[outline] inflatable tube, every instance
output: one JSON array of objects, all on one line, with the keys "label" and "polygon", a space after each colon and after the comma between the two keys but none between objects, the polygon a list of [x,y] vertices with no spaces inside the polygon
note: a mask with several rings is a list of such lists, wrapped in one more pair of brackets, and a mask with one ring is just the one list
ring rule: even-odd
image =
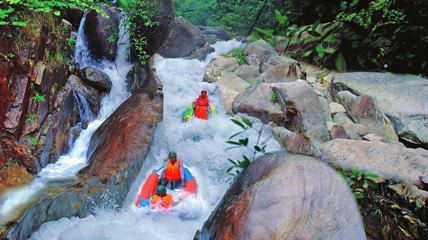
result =
[{"label": "inflatable tube", "polygon": [[155,190],[158,185],[158,183],[159,175],[155,173],[151,173],[148,177],[140,191],[140,192],[138,195],[136,202],[135,201],[136,206],[141,206],[139,205],[145,206],[149,205],[149,203],[150,195],[154,194]]},{"label": "inflatable tube", "polygon": [[189,107],[191,108],[188,108],[184,111],[182,115],[182,119],[187,122],[188,121],[192,118],[194,113],[193,112],[193,108]]},{"label": "inflatable tube", "polygon": [[196,194],[197,192],[197,185],[196,180],[192,179],[193,180],[186,181],[185,186],[182,190],[190,194]]}]

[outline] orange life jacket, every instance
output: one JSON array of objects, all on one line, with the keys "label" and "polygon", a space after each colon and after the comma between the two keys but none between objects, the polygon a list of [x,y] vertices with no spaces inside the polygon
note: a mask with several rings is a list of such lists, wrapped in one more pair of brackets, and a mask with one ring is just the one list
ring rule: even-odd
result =
[{"label": "orange life jacket", "polygon": [[169,159],[165,171],[165,179],[168,181],[176,181],[181,179],[181,171],[180,166],[181,168],[180,160],[177,159],[175,163],[173,165]]},{"label": "orange life jacket", "polygon": [[153,195],[151,203],[154,205],[161,201],[161,205],[165,208],[167,208],[171,206],[173,201],[173,199],[172,195],[168,194],[167,194],[163,197],[160,196],[156,194],[154,195]]},{"label": "orange life jacket", "polygon": [[197,118],[207,120],[208,118],[208,113],[209,103],[208,96],[207,96],[203,99],[199,96],[195,104],[195,115]]}]

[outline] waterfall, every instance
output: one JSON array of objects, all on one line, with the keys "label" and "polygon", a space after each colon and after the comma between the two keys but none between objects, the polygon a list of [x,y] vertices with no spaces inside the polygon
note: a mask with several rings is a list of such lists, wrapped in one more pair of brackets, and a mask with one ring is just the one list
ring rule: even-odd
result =
[{"label": "waterfall", "polygon": [[119,37],[122,41],[118,48],[116,61],[112,62],[106,61],[97,62],[92,59],[88,48],[87,39],[84,33],[84,28],[86,20],[86,13],[80,23],[74,56],[76,61],[80,67],[91,66],[104,72],[108,75],[112,81],[112,87],[108,95],[102,98],[100,110],[98,116],[94,117],[90,111],[86,99],[78,93],[77,98],[81,120],[89,120],[87,128],[82,131],[77,139],[71,145],[69,152],[58,159],[56,163],[50,164],[40,171],[34,181],[27,185],[16,190],[6,193],[0,200],[0,224],[6,223],[10,215],[20,206],[26,203],[39,192],[45,188],[48,182],[62,179],[75,178],[75,174],[81,169],[86,166],[86,155],[91,138],[93,134],[98,128],[129,96],[129,94],[126,89],[126,84],[125,80],[126,74],[131,68],[131,64],[127,61],[129,53],[126,49],[129,48],[129,37],[121,18]]},{"label": "waterfall", "polygon": [[[229,147],[225,141],[234,133],[240,131],[239,127],[232,123],[229,116],[216,89],[216,84],[202,82],[205,70],[210,60],[222,54],[242,46],[242,42],[234,41],[220,42],[213,45],[215,52],[206,57],[206,61],[179,59],[167,59],[160,57],[155,58],[156,73],[163,84],[164,98],[164,113],[163,120],[158,126],[155,131],[149,154],[142,167],[139,175],[129,191],[124,209],[118,212],[114,209],[98,209],[96,214],[81,219],[76,217],[66,218],[43,224],[37,232],[33,233],[31,239],[74,240],[82,239],[129,240],[143,239],[192,239],[195,233],[211,213],[230,185],[226,180],[231,177],[225,172],[230,165],[226,158],[238,159],[243,154],[249,154],[246,150],[236,149],[224,152]],[[189,198],[175,207],[173,212],[166,214],[145,209],[139,209],[134,206],[135,198],[148,174],[162,164],[169,150],[176,151],[180,160],[186,165],[195,177],[199,186],[197,196]],[[196,97],[203,88],[211,92],[210,99],[217,107],[218,115],[206,121],[192,119],[186,123],[181,122],[182,111],[189,106],[190,100]],[[281,148],[275,140],[269,139],[267,151],[274,151]],[[247,136],[252,141],[256,141],[258,134],[250,131]],[[268,139],[272,136],[267,127],[261,138]]]}]

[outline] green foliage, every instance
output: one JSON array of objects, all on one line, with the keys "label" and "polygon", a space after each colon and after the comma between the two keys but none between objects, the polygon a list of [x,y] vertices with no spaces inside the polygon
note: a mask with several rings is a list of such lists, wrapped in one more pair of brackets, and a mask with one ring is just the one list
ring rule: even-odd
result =
[{"label": "green foliage", "polygon": [[192,22],[195,25],[201,25],[205,26],[209,24],[210,19],[216,8],[217,0],[173,0],[174,12],[177,16],[180,16],[185,18]]},{"label": "green foliage", "polygon": [[131,44],[138,57],[138,59],[141,63],[145,63],[149,56],[146,50],[147,43],[147,38],[141,35],[140,33],[148,28],[153,27],[159,24],[153,20],[157,15],[160,2],[159,0],[151,0],[147,1],[135,0],[118,0],[118,5],[127,13],[127,18],[124,23],[130,33],[131,39]]},{"label": "green foliage", "polygon": [[35,137],[31,136],[28,136],[27,139],[30,144],[34,147],[38,145],[39,142],[38,141]]},{"label": "green foliage", "polygon": [[7,159],[6,166],[9,167],[18,167],[22,166],[22,164],[19,160],[15,159],[9,159],[8,161]]},{"label": "green foliage", "polygon": [[46,96],[38,93],[36,94],[32,97],[32,100],[37,103],[45,102],[46,101],[45,97]]},{"label": "green foliage", "polygon": [[37,118],[38,120],[39,115],[37,114],[33,113],[29,115],[28,116],[25,122],[28,123],[34,123]]},{"label": "green foliage", "polygon": [[270,101],[274,103],[278,103],[279,102],[277,93],[274,91],[272,91],[270,99]]},{"label": "green foliage", "polygon": [[76,38],[72,37],[70,37],[66,39],[67,43],[69,47],[74,48],[76,44]]},{"label": "green foliage", "polygon": [[359,200],[364,198],[364,190],[368,189],[369,188],[376,188],[377,186],[377,181],[379,177],[376,174],[363,171],[357,168],[353,167],[350,171],[345,171],[341,169],[338,172],[341,177],[346,181],[352,190],[356,199]]},{"label": "green foliage", "polygon": [[235,58],[238,60],[239,65],[243,65],[246,64],[245,55],[242,49],[236,49],[231,52],[223,55],[226,57]]},{"label": "green foliage", "polygon": [[[235,160],[229,159],[227,160],[232,163],[232,166],[227,169],[228,174],[234,177],[238,176],[243,170],[247,168],[250,164],[257,156],[266,152],[266,140],[262,142],[261,140],[261,136],[264,126],[263,124],[258,128],[255,127],[254,123],[245,117],[241,117],[240,121],[236,119],[230,119],[236,125],[243,129],[242,130],[234,134],[225,142],[232,146],[228,148],[227,147],[226,151],[237,148],[244,148],[249,150],[253,153],[251,157],[245,156],[247,155],[242,155],[242,159]],[[253,145],[249,145],[250,140],[246,137],[237,138],[248,131],[255,131],[259,134],[256,143]]]},{"label": "green foliage", "polygon": [[66,8],[73,7],[81,9],[85,9],[89,8],[97,10],[99,12],[101,12],[97,0],[0,0],[0,25],[6,25],[20,27],[24,27],[28,25],[26,18],[26,12],[31,12],[48,14],[50,13],[56,16],[60,15],[62,10]]}]

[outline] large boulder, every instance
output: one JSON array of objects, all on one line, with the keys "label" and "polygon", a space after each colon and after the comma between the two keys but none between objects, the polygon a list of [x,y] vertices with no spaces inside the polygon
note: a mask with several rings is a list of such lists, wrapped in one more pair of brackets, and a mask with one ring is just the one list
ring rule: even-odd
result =
[{"label": "large boulder", "polygon": [[311,157],[281,153],[261,157],[254,162],[239,176],[226,193],[217,207],[205,223],[197,237],[202,240],[213,239],[223,240],[242,239],[330,239],[366,239],[364,228],[355,200],[346,183],[339,177],[337,173],[325,164]]},{"label": "large boulder", "polygon": [[203,81],[211,83],[217,81],[223,74],[228,72],[232,72],[239,67],[238,59],[234,58],[219,57],[210,61],[210,62],[206,69],[204,76]]},{"label": "large boulder", "polygon": [[260,75],[258,68],[245,64],[240,66],[233,72],[243,79],[248,82],[253,86],[261,82]]},{"label": "large boulder", "polygon": [[273,102],[271,98],[272,98],[273,90],[269,83],[262,83],[236,96],[233,102],[233,113],[245,113],[251,116],[258,118],[265,123],[273,122],[281,126],[284,122],[284,113],[281,106],[278,102]]},{"label": "large boulder", "polygon": [[171,29],[168,36],[166,40],[162,46],[159,50],[158,53],[165,57],[174,58],[186,57],[191,55],[197,48],[202,48],[205,44],[205,39],[203,34],[201,30],[194,26],[188,21],[180,17],[176,17],[171,24]]},{"label": "large boulder", "polygon": [[217,80],[217,84],[221,85],[228,89],[229,90],[237,92],[242,92],[246,90],[252,86],[247,82],[241,78],[236,75],[235,73],[229,72],[224,74]]},{"label": "large boulder", "polygon": [[298,62],[293,59],[280,56],[276,56],[269,59],[266,63],[261,65],[261,70],[263,73],[261,76],[264,82],[289,82],[304,78],[302,71]]},{"label": "large boulder", "polygon": [[398,142],[398,138],[395,132],[394,127],[390,121],[384,113],[380,110],[376,99],[369,96],[368,95],[356,96],[351,93],[347,91],[341,91],[336,95],[339,100],[345,108],[348,114],[353,120],[356,123],[364,125],[368,127],[370,133],[372,133],[382,137],[384,142]]},{"label": "large boulder", "polygon": [[262,68],[263,69],[265,69],[265,65],[271,58],[275,57],[279,57],[279,56],[275,49],[266,42],[263,40],[259,40],[257,41],[252,43],[245,47],[243,51],[245,55],[245,59],[248,64],[255,67],[260,71],[258,72],[263,72]]},{"label": "large boulder", "polygon": [[85,67],[81,69],[80,68],[79,75],[82,79],[84,81],[93,87],[102,92],[108,92],[110,91],[112,86],[112,82],[107,74],[99,70],[92,67]]},{"label": "large boulder", "polygon": [[357,167],[364,170],[375,173],[386,179],[393,179],[399,181],[407,182],[416,184],[418,183],[419,177],[428,175],[428,158],[410,149],[408,149],[397,144],[391,144],[374,141],[364,141],[341,139],[335,139],[325,144],[326,145],[322,150],[322,159],[328,162],[340,166],[345,169],[349,169],[352,167]]},{"label": "large boulder", "polygon": [[69,146],[68,141],[71,133],[70,131],[76,124],[80,122],[85,119],[80,119],[78,103],[76,97],[77,92],[69,91],[67,95],[59,105],[60,106],[53,106],[56,107],[55,117],[56,121],[53,121],[45,140],[45,143],[41,154],[39,159],[39,163],[38,170],[39,170],[49,164],[56,162],[61,155],[65,153],[69,150]]},{"label": "large boulder", "polygon": [[70,88],[72,90],[78,92],[84,96],[87,101],[88,101],[91,108],[94,113],[98,113],[98,112],[100,108],[100,95],[98,91],[94,88],[86,84],[78,77],[74,75],[70,75],[66,86]]},{"label": "large boulder", "polygon": [[118,36],[119,30],[119,18],[120,12],[118,8],[114,7],[108,7],[104,4],[100,4],[101,8],[109,17],[104,17],[95,10],[90,11],[86,16],[86,20],[84,30],[88,42],[88,46],[91,52],[92,57],[98,60],[105,58],[109,60],[114,60],[116,55],[117,41],[111,41],[111,36]]},{"label": "large boulder", "polygon": [[315,146],[327,142],[330,138],[326,123],[324,120],[323,110],[318,97],[312,88],[308,84],[306,81],[298,80],[293,82],[287,83],[273,84],[273,88],[280,102],[284,107],[285,123],[285,127],[295,132],[303,133]]},{"label": "large boulder", "polygon": [[303,134],[298,132],[296,133],[289,130],[283,127],[275,127],[272,129],[272,133],[275,138],[280,144],[284,149],[291,153],[306,155],[311,156],[318,156],[320,152],[319,149],[312,144],[309,138],[308,138]]},{"label": "large boulder", "polygon": [[230,90],[225,87],[221,85],[218,86],[218,87],[221,98],[225,106],[227,112],[229,113],[233,113],[233,104],[234,100],[239,93],[235,91]]},{"label": "large boulder", "polygon": [[396,131],[401,139],[417,144],[427,146],[428,142],[428,115],[428,80],[417,76],[407,75],[401,75],[389,73],[356,72],[344,73],[334,75],[331,84],[332,95],[336,95],[338,91],[347,90],[357,95],[368,95],[377,99],[381,111],[385,113],[394,125]]},{"label": "large boulder", "polygon": [[98,177],[103,180],[107,179],[118,172],[125,170],[135,159],[142,152],[149,153],[150,144],[156,124],[162,120],[162,108],[163,102],[161,97],[156,96],[153,98],[144,92],[139,92],[130,97],[96,130],[91,139],[87,155],[89,165],[80,171],[79,174],[82,178]]},{"label": "large boulder", "polygon": [[218,27],[200,26],[197,27],[203,32],[203,33],[207,39],[211,39],[212,41],[209,43],[213,44],[218,41],[227,41],[231,39],[231,38],[230,34],[223,29]]}]

